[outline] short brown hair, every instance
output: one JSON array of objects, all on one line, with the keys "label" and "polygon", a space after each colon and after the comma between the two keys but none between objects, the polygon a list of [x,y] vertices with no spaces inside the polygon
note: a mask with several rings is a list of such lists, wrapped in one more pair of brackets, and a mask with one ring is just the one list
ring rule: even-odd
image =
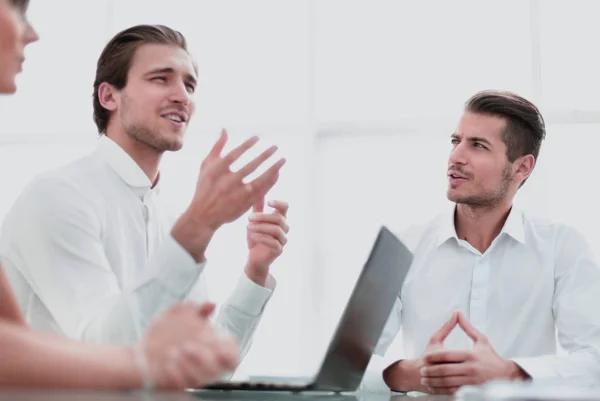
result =
[{"label": "short brown hair", "polygon": [[502,139],[507,147],[507,159],[512,163],[519,157],[530,154],[537,160],[541,146],[546,134],[545,122],[539,109],[531,102],[513,92],[493,90],[488,90],[475,93],[465,104],[465,110],[471,112],[491,115],[506,118],[506,129],[503,134]]},{"label": "short brown hair", "polygon": [[25,12],[28,8],[29,4],[29,0],[11,0],[12,5],[18,8],[21,12]]},{"label": "short brown hair", "polygon": [[94,83],[93,104],[94,111],[93,118],[100,134],[105,134],[111,113],[100,104],[98,93],[99,86],[105,82],[120,90],[126,86],[127,78],[135,52],[142,44],[164,44],[176,46],[187,51],[187,41],[182,33],[163,25],[137,25],[124,30],[116,34],[107,44],[98,59],[95,79]]},{"label": "short brown hair", "polygon": [[478,92],[465,103],[465,110],[475,113],[492,115],[505,118],[507,125],[502,138],[507,147],[507,157],[510,162],[514,162],[519,157],[531,154],[537,159],[541,147],[541,143],[545,136],[545,122],[539,110],[534,104],[522,97],[512,92],[487,90]]}]

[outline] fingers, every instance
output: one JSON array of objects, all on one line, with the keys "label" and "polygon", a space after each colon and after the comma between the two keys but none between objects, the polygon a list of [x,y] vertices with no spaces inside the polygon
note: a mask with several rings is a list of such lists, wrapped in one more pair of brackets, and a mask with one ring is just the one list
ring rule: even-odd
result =
[{"label": "fingers", "polygon": [[249,216],[249,222],[254,223],[260,224],[261,223],[272,224],[278,226],[287,234],[289,231],[289,227],[285,219],[282,214],[264,213],[254,213]]},{"label": "fingers", "polygon": [[427,378],[435,378],[457,376],[471,376],[475,374],[475,367],[473,363],[450,363],[446,364],[442,364],[432,365],[425,366],[420,369],[420,373],[422,377]]},{"label": "fingers", "polygon": [[217,357],[223,367],[229,371],[233,370],[238,366],[239,362],[239,350],[237,345],[233,337],[226,337],[220,339],[219,344],[219,351]]},{"label": "fingers", "polygon": [[[243,178],[249,175],[254,172],[257,168],[274,154],[278,148],[275,146],[271,146],[254,159],[237,171],[237,175]],[[227,164],[230,165],[231,163]]]},{"label": "fingers", "polygon": [[426,386],[430,388],[436,395],[441,393],[446,394],[450,394],[451,388],[457,388],[463,385],[466,385],[467,378],[459,376],[457,377],[451,377],[440,379],[441,378],[429,379],[421,379],[421,384]]},{"label": "fingers", "polygon": [[209,158],[219,158],[225,145],[227,141],[227,133],[225,129],[224,128],[221,132],[220,136],[216,143],[213,146],[213,147],[209,153]]},{"label": "fingers", "polygon": [[255,196],[257,200],[261,198],[274,186],[277,181],[279,172],[281,168],[282,168],[286,161],[283,157],[275,163],[271,167],[258,177],[253,180],[250,184],[253,189]]},{"label": "fingers", "polygon": [[210,317],[215,310],[216,306],[214,303],[206,302],[201,305],[199,310],[198,313],[201,317],[208,318]]},{"label": "fingers", "polygon": [[462,312],[458,312],[458,323],[461,328],[474,342],[484,341],[488,338],[473,326]]},{"label": "fingers", "polygon": [[444,323],[440,329],[431,336],[429,341],[429,345],[437,345],[442,344],[458,322],[458,317],[457,312],[453,312],[448,320]]},{"label": "fingers", "polygon": [[287,242],[287,238],[283,229],[279,226],[272,224],[251,223],[248,225],[248,229],[250,232],[250,234],[259,234],[271,237],[279,242],[281,245],[285,245]]},{"label": "fingers", "polygon": [[220,362],[214,349],[206,345],[198,343],[188,344],[183,345],[181,350],[182,356],[182,365],[188,376],[195,381],[201,381],[201,383],[194,383],[195,385],[204,384],[213,380],[225,372],[226,368]]},{"label": "fingers", "polygon": [[433,389],[436,393],[439,391],[448,391],[447,388],[457,388],[466,385],[471,385],[476,384],[474,378],[470,376],[466,376],[453,376],[430,378],[425,377],[421,379],[421,384]]},{"label": "fingers", "polygon": [[172,349],[169,353],[169,357],[165,367],[164,377],[159,378],[161,381],[165,381],[169,383],[168,388],[175,389],[183,389],[192,387],[199,388],[214,380],[227,371],[236,368],[229,361],[223,362],[219,351],[219,347],[213,347],[196,342],[192,343],[187,343],[176,349]]},{"label": "fingers", "polygon": [[289,208],[289,204],[287,202],[274,200],[276,201],[270,201],[269,200],[268,205],[273,208],[284,217],[287,217],[287,212]]},{"label": "fingers", "polygon": [[257,143],[259,138],[255,136],[250,138],[245,141],[240,145],[232,150],[223,158],[225,166],[229,166],[234,163],[237,159],[249,149]]},{"label": "fingers", "polygon": [[186,375],[181,368],[181,364],[178,359],[178,354],[174,353],[171,357],[169,361],[165,365],[165,371],[160,374],[164,377],[158,377],[159,382],[163,382],[168,384],[160,387],[164,387],[168,389],[177,389],[181,390],[190,387],[186,380]]},{"label": "fingers", "polygon": [[250,238],[257,243],[260,243],[270,248],[279,255],[283,252],[283,244],[274,238],[268,235],[252,233]]},{"label": "fingers", "polygon": [[215,379],[226,372],[234,370],[239,365],[239,353],[235,341],[229,338],[221,338],[215,343],[211,345],[196,343],[185,344],[182,348],[183,361],[187,364],[186,368],[188,372],[191,372],[206,383]]},{"label": "fingers", "polygon": [[446,349],[442,348],[427,353],[423,356],[423,360],[426,365],[429,365],[445,363],[459,363],[474,360],[473,352],[470,350],[466,350]]},{"label": "fingers", "polygon": [[172,351],[170,357],[170,367],[172,371],[177,372],[177,380],[179,384],[183,383],[184,388],[195,386],[198,382],[203,383],[206,379],[204,374],[200,374],[192,364],[187,361],[187,357],[184,353],[182,348],[177,348]]},{"label": "fingers", "polygon": [[253,213],[262,213],[264,210],[265,200],[263,196],[253,207],[253,209],[252,207]]}]

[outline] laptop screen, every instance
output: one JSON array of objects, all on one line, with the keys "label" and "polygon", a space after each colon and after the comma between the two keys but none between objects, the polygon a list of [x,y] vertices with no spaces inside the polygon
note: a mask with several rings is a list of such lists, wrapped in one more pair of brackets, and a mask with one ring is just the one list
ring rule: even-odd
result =
[{"label": "laptop screen", "polygon": [[359,276],[327,351],[322,365],[313,386],[334,391],[354,391],[359,387],[369,362],[400,292],[412,261],[412,253],[400,240],[385,227],[381,227],[369,256]]}]

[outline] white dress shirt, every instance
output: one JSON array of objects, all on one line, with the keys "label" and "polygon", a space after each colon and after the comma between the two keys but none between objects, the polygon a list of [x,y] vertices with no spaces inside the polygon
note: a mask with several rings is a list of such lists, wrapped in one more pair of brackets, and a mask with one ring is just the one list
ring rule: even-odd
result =
[{"label": "white dress shirt", "polygon": [[[29,184],[10,210],[3,224],[0,239],[0,250],[3,266],[27,320],[37,329],[62,333],[69,337],[98,343],[127,344],[139,339],[152,319],[175,302],[188,299],[200,302],[207,300],[207,288],[202,273],[205,263],[196,264],[190,254],[169,234],[173,221],[160,204],[158,186],[154,187],[139,166],[113,141],[104,136],[99,139],[96,151],[86,157],[38,177]],[[270,276],[266,288],[259,286],[242,274],[236,288],[216,317],[216,324],[236,337],[243,357],[248,350],[252,335],[275,285],[274,279]]]},{"label": "white dress shirt", "polygon": [[[457,310],[463,311],[473,325],[488,336],[494,348],[502,357],[513,360],[535,380],[549,379],[555,381],[564,379],[581,384],[600,384],[600,269],[582,236],[570,227],[539,220],[529,219],[514,205],[501,232],[483,254],[466,242],[457,237],[454,225],[454,207],[450,212],[441,214],[426,225],[412,228],[399,236],[413,252],[414,259],[398,300],[379,343],[363,384],[363,389],[378,391],[386,387],[381,376],[382,369],[396,360],[418,358],[423,352],[431,335]],[[473,343],[457,325],[445,342],[445,347],[455,349],[470,349]],[[404,353],[386,352],[397,336],[401,335]],[[563,355],[557,354],[557,339],[564,351]]]}]

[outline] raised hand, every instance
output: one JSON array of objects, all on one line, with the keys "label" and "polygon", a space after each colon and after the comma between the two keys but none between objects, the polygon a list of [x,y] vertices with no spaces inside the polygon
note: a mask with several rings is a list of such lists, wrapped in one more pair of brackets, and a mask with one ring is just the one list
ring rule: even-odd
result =
[{"label": "raised hand", "polygon": [[204,252],[215,231],[224,224],[231,222],[237,219],[263,198],[268,191],[274,186],[278,179],[280,169],[285,163],[285,159],[280,159],[262,174],[250,182],[245,184],[244,180],[275,153],[278,147],[272,146],[237,171],[232,171],[230,166],[258,141],[257,137],[250,138],[224,156],[221,155],[227,140],[227,132],[223,130],[220,137],[202,163],[195,193],[189,206],[173,227],[172,236],[198,261],[202,261],[204,257]]},{"label": "raised hand", "polygon": [[270,267],[274,260],[282,254],[283,249],[287,242],[286,234],[290,231],[286,219],[287,213],[289,206],[286,202],[280,201],[271,201],[267,204],[275,210],[270,213],[264,213],[264,199],[261,199],[258,203],[253,206],[253,212],[249,217],[249,223],[247,229],[247,240],[249,252],[246,268],[246,273],[248,277],[260,285],[264,286],[269,273]]}]

